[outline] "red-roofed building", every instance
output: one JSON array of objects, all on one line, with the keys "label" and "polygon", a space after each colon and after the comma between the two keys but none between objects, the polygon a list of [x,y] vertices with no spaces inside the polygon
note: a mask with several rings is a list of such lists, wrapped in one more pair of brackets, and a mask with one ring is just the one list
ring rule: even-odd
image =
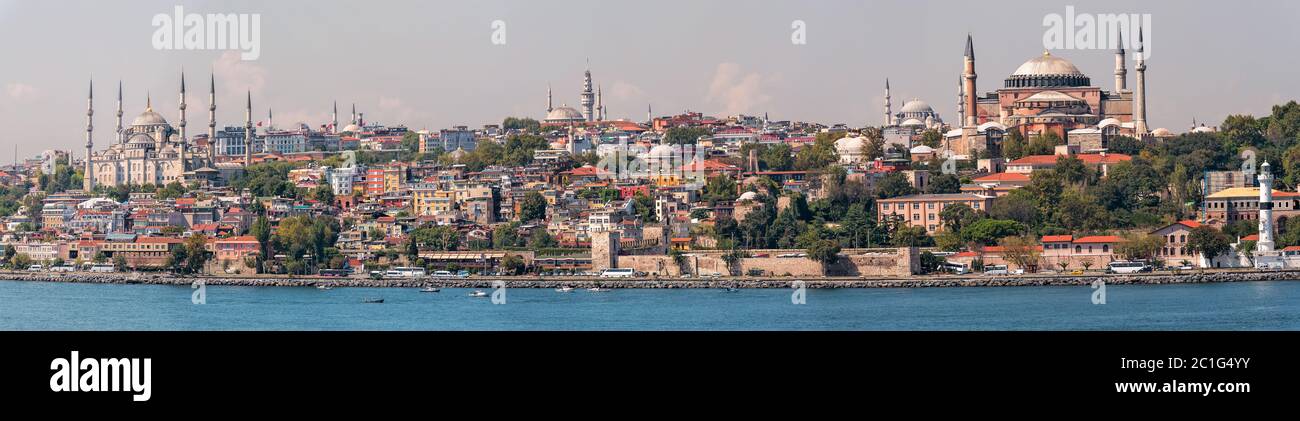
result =
[{"label": "red-roofed building", "polygon": [[1026,156],[1008,163],[1006,172],[1028,174],[1038,170],[1051,169],[1055,167],[1058,159],[1071,157],[1079,159],[1084,164],[1099,170],[1104,177],[1108,173],[1109,166],[1123,162],[1133,159],[1128,155],[1115,153],[1100,153],[1098,154],[1052,155],[1036,155]]}]

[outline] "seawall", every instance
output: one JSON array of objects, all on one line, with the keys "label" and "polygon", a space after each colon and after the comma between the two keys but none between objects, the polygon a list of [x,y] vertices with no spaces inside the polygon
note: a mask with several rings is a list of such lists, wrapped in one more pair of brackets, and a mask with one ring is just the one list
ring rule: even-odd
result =
[{"label": "seawall", "polygon": [[279,276],[248,277],[181,276],[161,274],[110,273],[50,273],[0,272],[0,279],[23,281],[117,284],[186,285],[201,281],[206,285],[308,287],[322,285],[341,287],[398,287],[409,288],[431,286],[446,288],[491,288],[496,281],[503,281],[508,288],[554,288],[565,286],[580,288],[598,287],[613,288],[790,288],[796,281],[802,281],[807,288],[898,288],[943,287],[1073,286],[1087,285],[1100,279],[1108,285],[1161,284],[1186,284],[1261,281],[1300,280],[1300,270],[1253,271],[1233,270],[1199,272],[1120,275],[1107,274],[990,276],[915,276],[904,278],[852,278],[848,277],[788,278],[728,278],[706,279],[647,278],[615,279],[588,277],[481,277],[450,279],[427,278],[406,280],[394,279],[377,280],[364,278],[286,277]]}]

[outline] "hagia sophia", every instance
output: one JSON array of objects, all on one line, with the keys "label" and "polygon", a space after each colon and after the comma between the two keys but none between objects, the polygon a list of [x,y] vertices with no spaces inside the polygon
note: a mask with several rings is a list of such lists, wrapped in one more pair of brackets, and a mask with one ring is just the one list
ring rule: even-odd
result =
[{"label": "hagia sophia", "polygon": [[939,130],[944,138],[940,151],[961,160],[988,156],[991,149],[1000,148],[1002,136],[1009,130],[1015,130],[1027,138],[1051,132],[1083,151],[1104,150],[1107,138],[1120,135],[1143,139],[1169,135],[1166,129],[1149,130],[1146,120],[1145,79],[1146,66],[1143,53],[1143,43],[1139,30],[1135,58],[1136,85],[1131,90],[1127,82],[1126,52],[1121,38],[1115,53],[1114,88],[1109,90],[1093,84],[1091,79],[1065,58],[1045,52],[1026,61],[1004,80],[1001,88],[981,94],[977,89],[973,38],[968,35],[963,60],[963,71],[959,81],[955,124],[945,124],[928,104],[919,100],[907,101],[898,112],[893,111],[888,80],[885,93],[885,125],[882,131],[887,144],[911,148],[924,130]]}]

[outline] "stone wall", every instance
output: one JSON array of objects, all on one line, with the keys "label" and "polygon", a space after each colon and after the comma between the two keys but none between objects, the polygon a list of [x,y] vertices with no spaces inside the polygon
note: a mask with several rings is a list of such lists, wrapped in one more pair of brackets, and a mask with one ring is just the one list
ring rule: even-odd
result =
[{"label": "stone wall", "polygon": [[[916,273],[919,266],[919,254],[912,248],[892,249],[848,249],[843,252],[840,260],[826,268],[826,275],[835,276],[906,276]],[[721,251],[693,251],[687,253],[685,265],[680,265],[670,256],[618,256],[617,267],[628,268],[651,275],[668,276],[679,276],[683,274],[681,266],[695,275],[721,274],[725,276],[731,273]],[[775,257],[785,254],[803,253],[801,250],[755,250],[751,255],[766,255],[766,257],[753,257],[740,259],[738,275],[745,275],[753,271],[761,272],[765,276],[823,276],[822,265],[814,260],[804,257]]]}]

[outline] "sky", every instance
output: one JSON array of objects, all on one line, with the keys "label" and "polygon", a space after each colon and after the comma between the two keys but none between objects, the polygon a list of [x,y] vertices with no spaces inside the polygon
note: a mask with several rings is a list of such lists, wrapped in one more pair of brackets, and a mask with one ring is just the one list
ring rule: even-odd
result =
[{"label": "sky", "polygon": [[[583,71],[589,65],[595,83],[602,86],[609,117],[644,121],[648,105],[660,116],[690,110],[718,116],[768,113],[771,118],[859,126],[882,124],[885,78],[890,80],[895,110],[907,99],[924,99],[947,121],[956,121],[957,83],[967,33],[974,37],[979,93],[993,91],[1022,63],[1044,52],[1045,15],[1065,15],[1070,4],[1077,14],[1131,13],[1151,15],[1147,86],[1150,126],[1185,132],[1194,119],[1214,125],[1230,114],[1267,115],[1273,105],[1300,98],[1300,56],[1293,47],[1300,43],[1300,1],[1074,1],[659,0],[651,1],[518,0],[430,1],[85,1],[0,0],[0,126],[0,160],[7,159],[16,144],[21,157],[56,148],[84,152],[86,84],[95,79],[94,140],[98,151],[114,139],[116,85],[120,79],[125,88],[125,125],[141,112],[149,95],[156,110],[175,125],[180,72],[186,71],[189,134],[207,132],[207,77],[216,73],[218,126],[243,124],[245,92],[252,90],[255,119],[264,120],[269,106],[279,127],[302,121],[316,127],[329,121],[331,103],[337,100],[343,125],[353,102],[368,122],[431,129],[500,123],[505,116],[544,118],[548,83],[553,88],[555,105],[578,106]],[[260,18],[260,55],[244,61],[236,50],[154,48],[154,15],[172,13],[179,4],[187,14],[257,14]],[[1053,50],[1053,54],[1070,60],[1102,88],[1113,89],[1113,51],[1108,49]],[[805,44],[791,42],[801,20]],[[494,21],[504,22],[504,44],[494,44],[501,34]],[[1130,54],[1128,86],[1136,82]]]}]

